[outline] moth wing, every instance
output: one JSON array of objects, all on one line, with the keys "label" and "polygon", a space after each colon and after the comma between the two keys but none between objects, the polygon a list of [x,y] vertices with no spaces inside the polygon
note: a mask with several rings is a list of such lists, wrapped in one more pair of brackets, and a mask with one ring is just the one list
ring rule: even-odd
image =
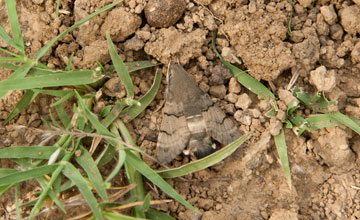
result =
[{"label": "moth wing", "polygon": [[174,159],[178,155],[183,151],[188,144],[190,138],[190,134],[185,117],[183,116],[178,117],[174,115],[170,115],[164,114],[158,138],[157,147],[157,157],[161,163],[167,163]]},{"label": "moth wing", "polygon": [[225,114],[218,106],[214,105],[214,106],[209,107],[208,111],[203,111],[203,116],[207,126],[207,131],[210,136],[221,144],[226,145],[232,142],[241,136],[241,134],[230,118],[226,118]]}]

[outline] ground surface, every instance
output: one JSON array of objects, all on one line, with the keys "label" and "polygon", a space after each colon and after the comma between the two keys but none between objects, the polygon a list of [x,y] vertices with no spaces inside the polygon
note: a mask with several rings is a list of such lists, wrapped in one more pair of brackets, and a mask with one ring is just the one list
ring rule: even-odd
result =
[{"label": "ground surface", "polygon": [[[360,219],[360,197],[356,187],[360,187],[360,178],[358,154],[360,150],[360,137],[350,130],[340,127],[309,132],[297,138],[291,130],[286,131],[293,186],[291,192],[285,182],[271,135],[277,131],[277,124],[264,116],[268,106],[245,88],[240,87],[218,60],[211,48],[212,31],[219,30],[217,42],[218,49],[227,60],[233,63],[240,61],[250,74],[267,85],[271,82],[275,93],[280,95],[279,106],[284,108],[288,96],[285,90],[293,74],[301,73],[295,85],[310,93],[321,89],[328,99],[339,101],[338,109],[349,116],[360,120],[360,2],[356,0],[351,1],[303,0],[295,1],[291,37],[287,35],[287,23],[291,13],[291,5],[286,1],[204,0],[185,0],[185,12],[175,24],[169,27],[154,28],[148,24],[164,26],[173,22],[171,18],[181,12],[169,13],[169,21],[154,15],[147,21],[144,14],[145,4],[155,4],[159,1],[135,0],[125,0],[122,4],[86,23],[56,44],[41,61],[54,69],[64,69],[70,54],[74,52],[73,68],[95,68],[95,60],[107,65],[110,60],[105,39],[105,31],[109,32],[120,54],[125,61],[152,59],[165,64],[171,59],[178,59],[199,86],[218,102],[228,115],[232,115],[242,133],[253,131],[253,136],[244,146],[224,161],[210,168],[185,177],[187,181],[176,179],[167,181],[192,204],[204,212],[203,219],[299,220],[304,219]],[[32,0],[28,1],[18,1],[18,13],[27,53],[30,57],[41,47],[72,24],[111,2],[111,0],[61,0],[61,17],[55,18],[55,1]],[[23,92],[13,92],[0,101],[0,148],[21,144],[35,144],[40,141],[34,129],[43,127],[39,116],[48,117],[49,106],[54,100],[46,96],[39,96],[30,107],[6,126],[2,123],[21,96]],[[156,111],[164,100],[165,78],[158,95],[146,111],[128,125],[135,137],[138,145],[146,149],[149,154],[154,154],[156,138],[161,120],[161,111]],[[135,90],[138,97],[145,93],[151,84],[156,69],[134,73]],[[176,203],[157,207],[178,219],[196,219],[193,213]],[[113,87],[110,82],[104,85],[104,102],[109,102],[110,97],[122,97],[124,93]],[[9,32],[4,0],[0,0],[0,24]],[[0,197],[1,208],[13,209],[13,194]],[[33,191],[35,186],[25,183],[20,192],[25,196]],[[29,128],[24,133],[14,130],[14,125],[24,125]],[[1,168],[15,166],[8,161],[1,160]],[[1,68],[0,79],[4,79],[11,73]],[[171,165],[178,166],[187,162],[180,157]],[[152,192],[153,198],[166,197],[161,193]],[[0,48],[7,48],[6,44],[0,40]],[[161,71],[166,74],[166,64]],[[158,166],[149,161],[150,166]],[[0,216],[5,216],[2,209]]]}]

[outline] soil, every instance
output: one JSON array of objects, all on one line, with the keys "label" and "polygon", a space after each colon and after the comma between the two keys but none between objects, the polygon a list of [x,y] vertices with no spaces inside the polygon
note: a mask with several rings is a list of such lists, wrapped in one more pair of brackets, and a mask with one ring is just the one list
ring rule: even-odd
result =
[{"label": "soil", "polygon": [[[298,137],[290,130],[285,131],[292,176],[292,189],[288,187],[281,168],[272,136],[278,134],[281,122],[264,117],[269,105],[238,84],[216,56],[211,47],[211,39],[214,31],[218,29],[217,48],[226,60],[247,70],[249,74],[272,88],[279,97],[278,104],[280,108],[278,118],[283,117],[286,106],[292,99],[287,87],[293,75],[300,74],[295,85],[310,93],[321,91],[330,100],[338,100],[337,110],[353,118],[360,119],[360,1],[299,0],[294,2],[293,11],[289,1],[233,0],[186,0],[183,15],[178,19],[179,10],[172,17],[171,10],[165,10],[167,20],[155,21],[163,16],[154,14],[145,16],[145,8],[162,1],[126,0],[115,8],[100,15],[87,22],[55,44],[40,61],[55,69],[64,69],[71,54],[74,53],[73,69],[95,68],[96,60],[106,66],[110,60],[104,33],[109,33],[124,61],[152,60],[163,64],[161,70],[165,74],[169,60],[179,60],[197,84],[217,102],[227,114],[234,117],[238,127],[243,133],[252,132],[252,138],[231,156],[215,166],[181,178],[167,180],[189,202],[203,212],[202,219],[302,220],[339,219],[360,219],[360,175],[359,168],[360,136],[346,127],[328,128],[310,132]],[[17,1],[17,11],[28,56],[32,57],[41,47],[74,23],[113,1],[109,0],[61,0],[60,17],[55,17],[56,1],[33,0],[29,1]],[[7,125],[3,122],[22,95],[22,91],[13,91],[0,100],[0,148],[17,145],[32,145],[40,143],[41,139],[37,129],[45,129],[39,116],[49,119],[50,104],[54,102],[53,98],[43,95],[38,96],[29,107]],[[139,146],[143,147],[149,155],[154,155],[157,135],[161,120],[160,108],[163,102],[166,82],[164,77],[159,93],[150,105],[139,117],[127,124]],[[93,110],[97,112],[106,104],[125,95],[124,88],[118,86],[118,80],[115,76],[103,86],[103,97]],[[132,75],[135,86],[136,98],[141,97],[150,88],[154,75],[154,69],[136,72]],[[178,203],[174,202],[155,207],[170,214],[177,219],[198,219],[195,214]],[[0,218],[4,220],[9,211],[14,211],[14,190],[0,197]],[[33,197],[33,192],[40,189],[34,182],[21,183],[20,192],[23,201]],[[10,32],[4,0],[0,0],[0,25]],[[153,199],[167,198],[164,193],[148,187]],[[188,158],[180,156],[170,165],[175,167],[188,162]],[[12,72],[0,68],[0,79],[4,81]],[[1,168],[15,167],[14,163],[1,159]],[[292,36],[287,35],[287,24],[292,13]],[[60,213],[43,218],[52,219],[62,219]],[[154,168],[160,168],[153,161],[144,160]],[[6,43],[0,40],[0,47],[10,49]],[[148,10],[148,13],[159,13],[159,10]],[[28,129],[19,129],[19,125],[25,125]],[[161,28],[149,26],[160,23]],[[303,115],[309,112],[299,110]],[[155,20],[147,21],[148,16]]]}]

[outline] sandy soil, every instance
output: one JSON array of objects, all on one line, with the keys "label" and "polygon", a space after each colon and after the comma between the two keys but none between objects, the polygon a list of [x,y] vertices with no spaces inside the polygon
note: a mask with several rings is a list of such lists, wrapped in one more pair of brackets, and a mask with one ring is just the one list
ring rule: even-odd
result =
[{"label": "sandy soil", "polygon": [[[279,123],[263,116],[269,106],[237,83],[215,55],[211,48],[212,31],[219,30],[217,42],[218,49],[227,60],[244,68],[254,77],[267,85],[272,84],[275,93],[279,95],[278,105],[283,112],[290,98],[286,88],[293,74],[301,73],[295,85],[308,92],[323,91],[328,99],[339,101],[338,110],[360,120],[360,1],[299,0],[294,2],[292,24],[292,37],[287,36],[287,25],[292,9],[288,1],[224,0],[186,0],[182,3],[169,0],[126,0],[115,8],[96,17],[62,39],[42,58],[42,62],[55,69],[64,69],[70,55],[74,52],[73,69],[94,68],[96,60],[107,66],[110,60],[105,39],[105,31],[109,32],[124,62],[151,59],[164,64],[161,71],[166,72],[166,65],[170,59],[178,59],[198,85],[218,103],[228,115],[233,115],[241,132],[253,132],[252,138],[240,149],[224,161],[208,169],[186,176],[186,181],[179,179],[167,180],[171,185],[192,204],[204,213],[202,219],[302,220],[309,219],[360,219],[360,200],[358,190],[360,183],[359,161],[357,156],[360,151],[360,136],[345,127],[330,128],[306,133],[299,138],[290,130],[286,131],[293,186],[291,190],[287,187],[271,135],[279,131]],[[58,19],[55,14],[56,0],[17,1],[18,14],[28,56],[32,56],[45,44],[72,24],[113,1],[109,0],[61,0],[61,14]],[[14,120],[5,125],[3,121],[23,94],[18,91],[10,94],[0,101],[0,148],[22,144],[32,145],[40,142],[35,128],[43,128],[40,117],[49,118],[49,105],[56,100],[44,95],[40,96]],[[162,104],[166,83],[164,79],[158,95],[146,111],[128,125],[138,144],[153,156],[162,112],[157,110]],[[149,89],[155,72],[146,70],[132,74],[137,98]],[[113,78],[103,86],[104,98],[97,108],[124,95],[124,89],[115,87],[119,79]],[[169,213],[177,219],[198,219],[191,211],[176,203],[156,207]],[[5,216],[5,211],[13,208],[13,191],[0,197],[0,216]],[[4,0],[0,0],[0,24],[9,32]],[[31,184],[22,184],[21,194],[25,197],[38,187]],[[180,156],[171,164],[177,166],[186,163],[188,159]],[[152,199],[167,198],[163,193],[152,191]],[[0,160],[2,168],[15,166],[7,160]],[[14,130],[14,125],[24,125],[29,128],[24,131]],[[4,79],[11,73],[1,68],[0,79]],[[9,48],[6,44],[0,40],[0,47]],[[161,10],[152,10],[153,7],[166,7]],[[145,160],[153,167],[158,167],[151,161]]]}]

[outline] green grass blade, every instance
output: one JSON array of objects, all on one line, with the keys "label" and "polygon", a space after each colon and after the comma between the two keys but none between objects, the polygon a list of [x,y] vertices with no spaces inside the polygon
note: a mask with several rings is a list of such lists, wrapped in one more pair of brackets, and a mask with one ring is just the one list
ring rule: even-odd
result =
[{"label": "green grass blade", "polygon": [[98,167],[100,167],[106,164],[112,160],[115,156],[117,152],[113,146],[111,145],[107,145],[100,155],[96,160]]},{"label": "green grass blade", "polygon": [[65,162],[65,169],[63,170],[63,174],[67,177],[72,181],[73,181],[88,204],[94,215],[97,220],[99,220],[103,219],[101,212],[98,208],[98,204],[96,199],[89,188],[86,181],[82,176],[80,172],[71,163],[67,162]]},{"label": "green grass blade", "polygon": [[[57,147],[53,146],[11,146],[13,147],[9,147],[0,149],[0,158],[23,158],[42,159],[49,159],[49,158],[57,149]],[[59,157],[63,157],[63,152],[60,153]]]},{"label": "green grass blade", "polygon": [[[128,162],[126,158],[125,165],[125,169],[129,183],[132,184],[132,183],[136,183],[136,187],[133,188],[130,192],[131,197],[135,197],[139,201],[144,201],[145,196],[144,191],[143,183],[141,174],[129,163]],[[124,123],[120,120],[119,119],[114,122],[114,123],[118,130],[112,131],[113,132],[120,136],[118,132],[120,131],[122,137],[126,143],[132,146],[135,146],[135,143],[130,134]],[[136,217],[146,218],[145,213],[144,211],[143,211],[141,206],[136,206],[132,209]],[[140,159],[140,156],[138,152],[130,151],[128,152],[133,152],[133,153],[136,157]]]},{"label": "green grass blade", "polygon": [[72,91],[67,91],[67,94],[66,94],[60,99],[54,103],[49,106],[52,107],[60,105],[65,102],[69,99],[75,95],[76,94]]},{"label": "green grass blade", "polygon": [[262,84],[254,78],[252,77],[244,71],[243,71],[230,63],[224,60],[216,49],[215,42],[216,36],[216,32],[215,32],[212,39],[212,46],[214,51],[224,65],[226,67],[229,69],[238,82],[251,91],[263,99],[270,102],[270,103],[275,104],[275,97],[273,93]]},{"label": "green grass blade", "polygon": [[172,187],[144,162],[140,159],[134,154],[128,150],[126,150],[126,153],[127,161],[131,166],[135,167],[137,171],[147,178],[153,183],[159,187],[160,189],[171,197],[175,199],[180,203],[191,210],[201,214],[201,212],[194,207],[178,194]]},{"label": "green grass blade", "polygon": [[[44,199],[49,195],[49,191],[53,192],[51,189],[54,182],[57,178],[63,169],[64,167],[64,165],[59,165],[61,166],[57,166],[56,170],[52,173],[52,176],[50,180],[47,184],[44,184],[44,182],[40,183],[40,181],[38,182],[42,185],[43,189],[43,190],[37,200],[29,216],[29,219],[32,219],[32,216],[40,211],[40,210],[44,203]],[[53,198],[57,199],[56,195],[54,198],[54,192],[53,194]]]},{"label": "green grass blade", "polygon": [[153,84],[147,93],[138,100],[141,104],[140,106],[136,105],[133,105],[123,110],[122,114],[126,113],[125,114],[129,115],[131,120],[138,116],[141,112],[145,110],[145,109],[151,102],[155,97],[157,93],[161,82],[162,74],[159,72],[157,72],[154,78]]},{"label": "green grass blade", "polygon": [[17,50],[20,51],[22,50],[21,47],[20,47],[17,45],[16,44],[7,33],[1,25],[0,28],[0,38],[2,39],[8,44]]},{"label": "green grass blade", "polygon": [[59,11],[61,0],[57,0],[56,7],[56,17],[59,17]]},{"label": "green grass blade", "polygon": [[66,66],[65,69],[65,71],[70,71],[71,70],[72,62],[74,55],[74,51],[70,56]]},{"label": "green grass blade", "polygon": [[5,84],[6,86],[6,82],[9,80],[13,80],[17,79],[22,78],[28,73],[31,68],[31,64],[26,63],[18,67],[7,79],[0,82],[0,100],[8,91],[9,90],[3,91],[1,90],[2,88],[1,84]]},{"label": "green grass blade", "polygon": [[0,178],[4,176],[18,172],[21,172],[15,169],[5,168],[4,168],[0,168]]},{"label": "green grass blade", "polygon": [[109,127],[112,122],[113,124],[113,121],[117,119],[120,113],[122,112],[123,108],[123,107],[120,102],[116,102],[116,103],[112,110],[111,111],[102,122],[103,126],[105,127]]},{"label": "green grass blade", "polygon": [[167,214],[162,212],[155,209],[149,208],[150,209],[146,212],[146,216],[148,219],[155,220],[174,220],[176,219],[172,217]]},{"label": "green grass blade", "polygon": [[86,149],[81,146],[80,145],[81,154],[82,155],[75,158],[77,163],[84,169],[86,173],[89,178],[89,180],[98,194],[102,199],[106,201],[108,199],[105,187],[105,184],[103,180],[99,170],[95,162],[90,154]]},{"label": "green grass blade", "polygon": [[139,70],[152,67],[156,66],[159,64],[154,64],[150,61],[135,61],[133,62],[129,62],[125,63],[126,67],[127,68],[129,72],[133,72]]},{"label": "green grass blade", "polygon": [[36,62],[37,61],[51,48],[54,43],[67,34],[71,31],[78,27],[82,24],[88,21],[92,18],[113,7],[122,2],[122,0],[121,0],[108,5],[95,12],[84,18],[79,21],[70,27],[52,40],[38,51],[35,55]]},{"label": "green grass blade", "polygon": [[129,72],[118,54],[117,53],[112,42],[110,37],[108,33],[106,33],[106,38],[110,55],[114,66],[117,73],[120,79],[124,85],[127,93],[127,97],[133,98],[134,96],[134,88],[132,80],[130,76]]},{"label": "green grass blade", "polygon": [[55,109],[60,120],[65,128],[68,129],[70,126],[71,119],[70,118],[65,111],[61,104],[60,105],[56,105],[55,108]]},{"label": "green grass blade", "polygon": [[19,48],[19,53],[25,56],[23,39],[21,35],[20,24],[19,24],[17,15],[15,1],[13,0],[5,0],[7,11],[8,13],[8,17],[12,31],[12,33],[15,43]]},{"label": "green grass blade", "polygon": [[[33,89],[34,92],[36,92],[49,95],[54,96],[58,96],[63,97],[69,94],[75,95],[75,92],[74,91],[62,90],[54,90],[38,89]],[[51,107],[55,106],[55,105],[54,103]]]},{"label": "green grass blade", "polygon": [[20,67],[16,65],[11,63],[5,62],[0,62],[0,67],[5,68],[10,70],[14,70],[14,71],[18,68]]},{"label": "green grass blade", "polygon": [[105,218],[106,216],[106,219],[111,220],[145,220],[144,218],[140,218],[136,217],[127,216],[120,214],[108,211],[104,211],[102,212]]},{"label": "green grass blade", "polygon": [[10,51],[0,48],[0,52],[3,52],[10,55],[10,56],[14,56],[12,57],[17,58],[23,60],[23,58],[16,54]]},{"label": "green grass blade", "polygon": [[360,135],[360,126],[354,121],[347,116],[339,112],[331,112],[333,113],[328,113],[328,114],[332,119],[341,124],[351,129],[356,132],[356,133]]},{"label": "green grass blade", "polygon": [[34,177],[39,177],[52,172],[59,166],[57,165],[44,165],[44,166],[27,170],[11,174],[8,175],[1,178],[0,179],[0,186],[4,186],[5,185],[18,183],[26,180],[36,178]]},{"label": "green grass blade", "polygon": [[143,203],[141,209],[145,212],[149,209],[151,200],[150,199],[150,193],[148,193],[145,197],[143,201]]},{"label": "green grass blade", "polygon": [[172,178],[186,175],[206,168],[211,166],[223,160],[227,157],[229,156],[245,142],[250,136],[250,134],[246,134],[238,139],[219,150],[203,158],[190,163],[184,165],[180,167],[172,169],[157,171],[157,172],[161,177],[166,178]]},{"label": "green grass blade", "polygon": [[31,77],[16,79],[10,79],[0,82],[0,93],[5,93],[11,90],[19,90],[39,88],[45,87],[64,86],[84,84],[88,84],[97,81],[99,78],[99,76],[95,76],[93,71],[89,70],[81,70],[75,71],[65,73],[57,74],[51,74]]},{"label": "green grass blade", "polygon": [[289,187],[291,188],[291,177],[289,163],[288,158],[287,149],[284,132],[284,130],[282,127],[280,134],[276,136],[274,136],[274,139],[277,150],[279,157],[280,161],[279,161],[282,168],[287,182]]},{"label": "green grass blade", "polygon": [[119,148],[118,152],[118,156],[117,163],[115,167],[106,179],[105,182],[110,182],[111,180],[112,179],[117,175],[121,168],[124,164],[126,158],[126,154],[124,150],[120,150]]},{"label": "green grass blade", "polygon": [[25,109],[38,94],[38,93],[31,90],[27,90],[20,100],[16,105],[14,108],[8,116],[4,122],[5,123],[7,123],[20,113],[23,109]]},{"label": "green grass blade", "polygon": [[[116,135],[113,134],[106,129],[106,127],[101,124],[95,116],[88,108],[85,104],[81,96],[75,90],[76,97],[77,95],[78,102],[80,109],[84,112],[87,119],[89,120],[96,130],[96,131],[102,135],[108,136],[116,138]],[[116,142],[111,140],[108,140],[108,142],[115,146],[116,146]]]}]

